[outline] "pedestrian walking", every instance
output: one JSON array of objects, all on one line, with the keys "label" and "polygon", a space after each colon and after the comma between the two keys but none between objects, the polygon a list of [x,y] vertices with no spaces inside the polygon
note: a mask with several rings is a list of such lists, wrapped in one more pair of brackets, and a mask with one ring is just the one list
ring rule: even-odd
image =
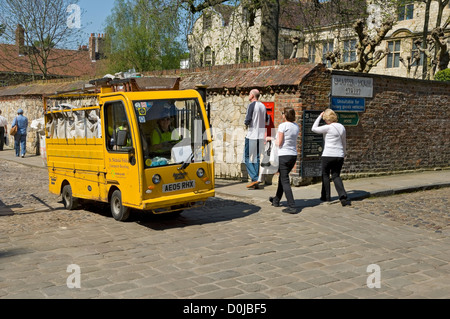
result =
[{"label": "pedestrian walking", "polygon": [[16,126],[17,124],[17,132],[14,136],[15,140],[15,147],[16,157],[20,156],[24,159],[26,152],[26,143],[28,124],[28,118],[23,115],[24,111],[20,108],[17,113],[17,117],[13,119],[12,127]]},{"label": "pedestrian walking", "polygon": [[7,135],[7,119],[1,115],[2,113],[1,109],[0,111],[0,151],[3,151],[4,145],[6,141]]},{"label": "pedestrian walking", "polygon": [[246,187],[249,189],[258,189],[258,183],[261,154],[264,148],[265,132],[266,118],[267,114],[265,105],[259,101],[260,93],[258,89],[253,89],[249,95],[249,101],[251,102],[248,107],[244,124],[248,130],[245,140],[244,155],[244,161],[249,175],[251,179],[251,183]]},{"label": "pedestrian walking", "polygon": [[[295,110],[291,108],[285,108],[282,114],[283,118],[283,122],[278,129],[278,133],[275,144],[278,148],[279,175],[279,179],[277,191],[275,197],[270,197],[269,200],[274,207],[279,207],[283,194],[286,196],[288,204],[288,208],[284,209],[283,212],[293,214],[297,213],[289,176],[297,161],[297,141],[300,131],[298,124],[296,122],[296,117]],[[266,139],[273,139],[269,137]]]},{"label": "pedestrian walking", "polygon": [[[346,129],[342,124],[338,123],[338,119],[336,114],[332,109],[328,109],[318,117],[312,127],[312,131],[318,134],[323,134],[325,143],[322,155],[322,188],[320,200],[324,201],[331,201],[330,178],[330,174],[341,202],[342,206],[350,205],[342,180],[340,176],[346,153],[347,144],[346,143]],[[326,125],[320,126],[318,125],[322,119],[325,121]]]}]

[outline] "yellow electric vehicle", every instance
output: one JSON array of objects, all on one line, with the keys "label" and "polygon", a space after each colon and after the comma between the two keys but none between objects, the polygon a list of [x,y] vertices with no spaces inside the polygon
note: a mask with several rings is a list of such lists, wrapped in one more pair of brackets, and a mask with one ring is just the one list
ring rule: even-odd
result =
[{"label": "yellow electric vehicle", "polygon": [[66,210],[76,209],[82,199],[110,203],[112,216],[119,221],[126,221],[132,209],[147,211],[156,214],[170,213],[177,214],[186,209],[204,204],[208,198],[215,196],[214,166],[212,144],[208,115],[202,96],[198,90],[179,90],[179,79],[137,78],[114,80],[105,78],[91,81],[89,86],[79,90],[58,93],[44,97],[47,163],[49,178],[49,192],[62,196]]}]

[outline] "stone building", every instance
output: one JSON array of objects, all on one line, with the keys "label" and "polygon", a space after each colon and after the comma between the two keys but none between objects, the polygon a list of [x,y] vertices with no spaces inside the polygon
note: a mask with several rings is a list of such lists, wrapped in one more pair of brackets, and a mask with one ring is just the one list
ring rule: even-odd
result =
[{"label": "stone building", "polygon": [[[205,10],[195,24],[192,32],[188,38],[191,67],[205,67],[213,65],[220,65],[260,61],[261,36],[261,10],[251,12],[241,5],[236,8],[224,5],[219,5]],[[280,1],[278,48],[278,60],[288,59],[292,57],[307,58],[313,63],[322,63],[330,65],[324,56],[329,52],[337,50],[341,53],[345,62],[350,62],[356,60],[356,51],[357,37],[353,29],[337,27],[333,17],[334,11],[326,11],[327,1],[322,2],[323,11],[315,21],[303,8],[314,1],[302,1]],[[417,50],[413,44],[415,40],[422,38],[424,26],[425,4],[421,1],[407,1],[405,5],[395,8],[392,14],[396,16],[396,22],[377,49],[384,51],[389,48],[390,52],[370,73],[405,77],[422,78],[422,66],[425,60],[422,52],[420,63],[408,63],[408,57],[412,57]],[[374,30],[379,28],[380,14],[388,8],[370,7],[371,16],[367,18],[369,29]],[[343,11],[351,12],[351,20],[364,16],[365,8],[359,1],[357,6],[352,4],[352,0],[341,2],[349,7]],[[437,1],[431,1],[429,28],[430,32],[436,25],[438,10]],[[450,3],[443,9],[442,24],[450,16]],[[448,47],[450,47],[450,25],[446,26],[445,32],[447,39]],[[303,7],[299,7],[298,2],[304,2]],[[371,6],[371,1],[367,1],[367,5]]]}]

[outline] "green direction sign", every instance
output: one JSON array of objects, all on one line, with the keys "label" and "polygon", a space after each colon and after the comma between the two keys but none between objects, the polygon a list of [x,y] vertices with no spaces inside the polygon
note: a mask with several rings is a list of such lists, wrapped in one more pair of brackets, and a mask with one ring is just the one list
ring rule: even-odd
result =
[{"label": "green direction sign", "polygon": [[338,118],[338,122],[345,126],[357,126],[359,123],[359,114],[356,112],[337,112]]}]

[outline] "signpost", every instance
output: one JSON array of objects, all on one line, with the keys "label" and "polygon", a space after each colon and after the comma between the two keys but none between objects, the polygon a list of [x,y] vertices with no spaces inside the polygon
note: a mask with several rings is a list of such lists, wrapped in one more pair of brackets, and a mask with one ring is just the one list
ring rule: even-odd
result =
[{"label": "signpost", "polygon": [[357,126],[359,123],[359,114],[355,112],[339,112],[337,113],[338,117],[338,122],[345,126]]},{"label": "signpost", "polygon": [[324,144],[323,135],[312,132],[312,127],[315,121],[322,111],[309,111],[305,110],[304,112],[302,130],[303,130],[302,137],[303,135],[302,148],[301,171],[301,177],[317,177],[321,176],[321,160],[320,158],[322,154]]},{"label": "signpost", "polygon": [[336,97],[332,97],[331,102],[331,109],[337,112],[365,112],[365,99],[363,98],[356,98]]},{"label": "signpost", "polygon": [[338,115],[339,119],[338,121],[345,126],[357,126],[359,123],[359,112],[366,112],[366,98],[373,98],[373,79],[366,77],[332,75],[332,95],[330,104],[330,108],[334,110]]},{"label": "signpost", "polygon": [[332,78],[332,96],[335,97],[339,96],[342,97],[350,97],[369,98],[373,98],[373,78],[347,76],[333,75]]}]

